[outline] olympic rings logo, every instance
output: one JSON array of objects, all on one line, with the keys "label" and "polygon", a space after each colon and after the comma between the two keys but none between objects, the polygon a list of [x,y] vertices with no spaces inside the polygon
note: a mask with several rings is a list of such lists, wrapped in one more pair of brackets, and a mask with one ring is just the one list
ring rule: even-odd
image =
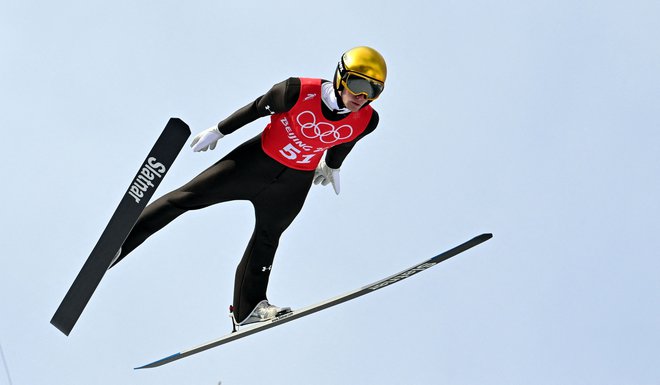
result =
[{"label": "olympic rings logo", "polygon": [[310,111],[304,111],[297,116],[296,119],[301,128],[302,135],[310,139],[319,138],[320,141],[325,144],[329,144],[352,137],[353,132],[353,128],[347,124],[337,127],[330,123],[326,122],[316,122],[316,116]]}]

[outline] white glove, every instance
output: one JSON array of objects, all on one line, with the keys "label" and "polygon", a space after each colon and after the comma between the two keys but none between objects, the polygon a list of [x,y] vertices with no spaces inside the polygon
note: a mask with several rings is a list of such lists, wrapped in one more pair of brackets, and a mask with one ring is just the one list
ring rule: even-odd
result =
[{"label": "white glove", "polygon": [[215,148],[218,140],[225,136],[221,133],[216,125],[203,131],[196,136],[191,143],[192,151],[197,152],[211,150]]},{"label": "white glove", "polygon": [[328,167],[324,160],[321,160],[315,171],[314,180],[314,184],[318,185],[320,183],[324,186],[330,183],[332,184],[334,190],[337,195],[340,193],[340,177],[339,175],[340,169],[335,169]]}]

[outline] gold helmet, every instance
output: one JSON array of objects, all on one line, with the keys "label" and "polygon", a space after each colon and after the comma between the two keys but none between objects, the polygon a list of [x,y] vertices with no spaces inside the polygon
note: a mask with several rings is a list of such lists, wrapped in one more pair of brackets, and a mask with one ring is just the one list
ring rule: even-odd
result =
[{"label": "gold helmet", "polygon": [[364,46],[360,46],[347,51],[342,55],[337,67],[335,74],[334,85],[336,91],[340,91],[345,88],[355,95],[364,94],[369,101],[374,100],[379,97],[383,90],[387,74],[387,69],[385,61],[383,57],[379,52],[372,48]]}]

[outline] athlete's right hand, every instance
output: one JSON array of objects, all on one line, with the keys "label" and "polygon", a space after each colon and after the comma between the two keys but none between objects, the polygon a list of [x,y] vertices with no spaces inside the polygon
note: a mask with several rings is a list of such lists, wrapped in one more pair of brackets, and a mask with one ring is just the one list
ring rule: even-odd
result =
[{"label": "athlete's right hand", "polygon": [[216,125],[203,131],[196,136],[193,140],[191,144],[192,150],[196,152],[212,150],[216,147],[217,141],[223,137],[224,135],[221,133]]}]

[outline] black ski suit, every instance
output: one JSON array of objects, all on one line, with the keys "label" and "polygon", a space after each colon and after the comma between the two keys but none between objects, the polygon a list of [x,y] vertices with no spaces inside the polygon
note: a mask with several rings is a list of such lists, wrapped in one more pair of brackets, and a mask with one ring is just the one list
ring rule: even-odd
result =
[{"label": "black ski suit", "polygon": [[[255,211],[255,229],[236,271],[233,305],[236,321],[241,322],[261,300],[266,299],[268,281],[280,237],[301,210],[312,183],[314,171],[303,171],[287,167],[268,156],[261,148],[261,133],[242,144],[183,186],[164,195],[147,206],[124,243],[117,263],[149,237],[186,211],[200,209],[217,203],[235,200],[248,200],[253,204]],[[266,93],[251,103],[240,109],[218,124],[220,132],[226,135],[259,118],[275,113],[289,111],[298,99],[301,87],[300,78],[290,78],[275,85]],[[378,123],[378,114],[374,111],[365,131],[354,140],[328,149],[326,153],[326,164],[332,168],[338,169],[357,141],[374,130]],[[329,120],[338,121],[347,115],[332,111],[321,101],[323,116]]]}]

